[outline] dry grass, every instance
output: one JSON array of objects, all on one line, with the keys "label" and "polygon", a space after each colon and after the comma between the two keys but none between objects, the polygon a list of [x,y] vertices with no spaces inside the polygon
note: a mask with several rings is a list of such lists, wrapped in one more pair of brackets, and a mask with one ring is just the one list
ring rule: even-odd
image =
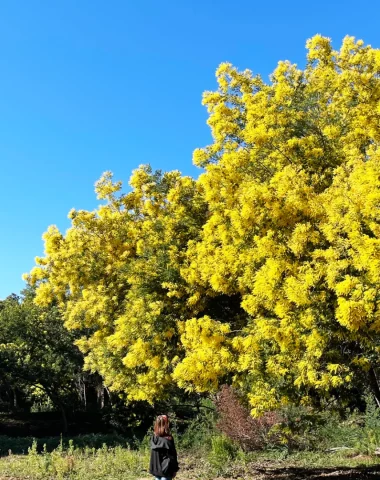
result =
[{"label": "dry grass", "polygon": [[[352,480],[380,479],[380,458],[365,455],[349,456],[338,453],[322,455],[310,452],[299,453],[283,458],[279,452],[263,453],[242,456],[217,468],[208,461],[207,457],[198,452],[180,456],[181,468],[176,480],[315,480],[319,479]],[[147,471],[149,451],[134,451],[119,447],[109,449],[105,448],[94,451],[54,452],[50,454],[31,454],[27,456],[10,456],[0,459],[0,480],[57,480],[61,479],[80,480],[153,480]]]}]

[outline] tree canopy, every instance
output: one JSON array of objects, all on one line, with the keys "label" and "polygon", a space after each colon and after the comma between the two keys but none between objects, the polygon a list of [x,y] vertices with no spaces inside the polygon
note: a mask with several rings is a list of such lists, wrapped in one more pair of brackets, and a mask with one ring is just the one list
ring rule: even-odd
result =
[{"label": "tree canopy", "polygon": [[68,430],[65,411],[68,405],[80,404],[79,392],[83,374],[83,358],[78,348],[74,345],[75,335],[64,327],[61,315],[57,307],[53,305],[43,308],[36,306],[33,301],[34,293],[31,289],[24,292],[24,298],[13,295],[0,302],[0,385],[13,392],[14,398],[14,407],[18,406],[17,396],[20,392],[31,399],[48,398],[53,406],[63,412],[64,430]]},{"label": "tree canopy", "polygon": [[254,414],[291,402],[306,404],[357,387],[365,376],[378,398],[377,369],[379,364],[380,196],[380,51],[346,36],[339,51],[334,50],[329,39],[318,35],[307,42],[307,65],[303,70],[288,62],[280,62],[268,83],[248,70],[242,72],[227,63],[217,69],[218,90],[205,93],[203,101],[208,110],[213,143],[194,152],[194,163],[204,169],[197,181],[178,172],[153,172],[147,165],[136,169],[130,180],[130,193],[121,193],[122,185],[107,171],[96,185],[96,192],[103,203],[96,211],[70,211],[72,226],[64,235],[52,226],[45,234],[45,254],[26,278],[37,288],[36,303],[45,306],[56,301],[63,313],[66,327],[80,332],[79,347],[85,355],[86,368],[100,373],[109,387],[133,400],[158,400],[177,388],[204,393],[215,392],[222,383],[232,384],[245,394]]}]

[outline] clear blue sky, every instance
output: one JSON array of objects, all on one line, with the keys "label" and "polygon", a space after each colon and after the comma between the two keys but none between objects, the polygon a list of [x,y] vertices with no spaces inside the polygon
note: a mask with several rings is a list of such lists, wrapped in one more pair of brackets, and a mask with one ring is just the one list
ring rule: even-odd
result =
[{"label": "clear blue sky", "polygon": [[67,213],[72,208],[94,209],[98,204],[92,186],[104,170],[112,170],[116,178],[127,182],[132,170],[142,163],[151,163],[154,168],[179,169],[186,174],[199,175],[191,163],[192,150],[209,142],[205,111],[201,104],[202,91],[215,88],[214,71],[221,61],[230,61],[240,68],[248,68],[267,77],[280,59],[287,59],[303,65],[306,39],[318,33],[332,37],[337,47],[346,34],[357,36],[376,47],[380,47],[380,1],[372,0],[360,3],[349,0],[292,1],[212,0],[173,1],[89,0],[1,0],[0,5],[0,218],[1,224],[0,247],[0,299],[23,288],[21,275],[33,266],[35,257],[43,252],[42,234],[50,224],[57,224],[62,230],[68,227]]}]

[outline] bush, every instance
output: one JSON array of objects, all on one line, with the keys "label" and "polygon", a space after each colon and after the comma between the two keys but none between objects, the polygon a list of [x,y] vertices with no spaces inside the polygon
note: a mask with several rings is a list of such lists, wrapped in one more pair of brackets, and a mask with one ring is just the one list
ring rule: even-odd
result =
[{"label": "bush", "polygon": [[211,437],[211,449],[208,455],[208,460],[210,465],[212,469],[215,474],[220,475],[226,472],[228,468],[231,464],[236,458],[238,453],[238,447],[231,439],[224,435],[219,435]]},{"label": "bush", "polygon": [[277,437],[288,450],[304,450],[324,452],[337,448],[350,449],[352,454],[373,454],[376,449],[380,447],[380,410],[373,396],[369,393],[364,396],[366,408],[364,415],[356,410],[351,412],[347,409],[343,418],[336,410],[330,409],[320,412],[308,407],[296,406],[290,406],[281,410],[282,422],[275,426],[271,433],[276,433]]},{"label": "bush", "polygon": [[364,417],[363,428],[361,428],[361,435],[358,437],[355,445],[357,450],[367,454],[373,454],[376,449],[380,447],[380,410],[373,395],[368,391],[364,396],[366,407]]},{"label": "bush", "polygon": [[182,432],[178,434],[178,447],[181,449],[197,448],[210,449],[212,437],[216,434],[215,423],[216,425],[216,412],[211,401],[203,400],[199,410],[195,417],[189,419],[181,425],[184,427]]},{"label": "bush", "polygon": [[289,450],[306,450],[317,449],[329,427],[333,427],[329,430],[334,433],[339,422],[336,415],[332,411],[324,412],[319,412],[310,407],[292,405],[283,408],[278,412],[282,420],[272,429],[271,433],[276,437],[277,442],[285,447]]},{"label": "bush", "polygon": [[276,441],[275,437],[271,432],[274,426],[279,424],[281,420],[280,416],[275,412],[268,412],[258,418],[253,418],[247,408],[242,405],[236,392],[230,386],[223,386],[218,395],[216,400],[216,404],[219,415],[219,419],[216,426],[223,433],[237,444],[245,451],[249,451],[262,449]]}]

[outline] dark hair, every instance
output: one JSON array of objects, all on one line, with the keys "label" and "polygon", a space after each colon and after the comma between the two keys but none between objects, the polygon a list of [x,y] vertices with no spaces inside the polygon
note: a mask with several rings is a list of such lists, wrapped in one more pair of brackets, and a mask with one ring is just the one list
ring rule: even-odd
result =
[{"label": "dark hair", "polygon": [[156,419],[154,426],[154,432],[156,436],[160,437],[164,437],[171,438],[171,435],[169,425],[169,420],[167,416],[168,415],[159,415]]}]

